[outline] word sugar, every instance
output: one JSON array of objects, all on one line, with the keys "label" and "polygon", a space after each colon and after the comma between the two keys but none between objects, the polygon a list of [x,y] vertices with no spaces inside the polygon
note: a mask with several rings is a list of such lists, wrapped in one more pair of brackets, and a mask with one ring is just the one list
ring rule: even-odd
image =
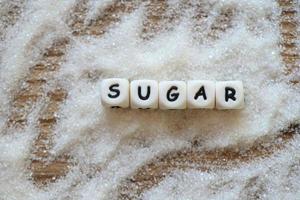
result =
[{"label": "word sugar", "polygon": [[218,82],[203,80],[177,81],[160,81],[160,82],[153,80],[135,80],[130,83],[127,79],[115,78],[111,78],[109,79],[103,79],[101,86],[101,101],[104,106],[115,108],[125,108],[130,107],[134,109],[158,109],[156,108],[165,109],[211,109],[215,108],[220,109],[240,109],[244,107],[244,94],[243,83],[240,81],[216,81]]}]

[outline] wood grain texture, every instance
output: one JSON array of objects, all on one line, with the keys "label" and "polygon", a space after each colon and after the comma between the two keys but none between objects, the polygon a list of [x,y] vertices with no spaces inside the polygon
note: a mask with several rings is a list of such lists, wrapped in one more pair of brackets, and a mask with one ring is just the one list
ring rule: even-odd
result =
[{"label": "wood grain texture", "polygon": [[[57,85],[49,90],[45,90],[45,86],[53,79],[63,61],[68,46],[70,42],[70,38],[58,38],[53,41],[51,46],[45,49],[42,58],[34,65],[30,69],[28,74],[20,83],[19,90],[15,92],[11,113],[7,125],[7,129],[13,127],[22,129],[28,123],[28,116],[38,101],[43,101],[45,104],[40,112],[37,121],[37,127],[39,134],[34,143],[32,150],[33,155],[29,169],[32,173],[32,178],[35,183],[41,187],[51,181],[54,181],[68,172],[69,166],[76,164],[72,162],[72,158],[68,155],[60,155],[54,158],[54,161],[48,163],[52,141],[53,128],[58,120],[56,115],[62,102],[64,101],[67,95],[67,91],[62,87]],[[291,125],[292,128],[283,131],[278,137],[272,138],[275,144],[268,147],[263,146],[264,138],[259,138],[253,145],[249,146],[248,150],[245,154],[241,154],[233,147],[204,152],[197,151],[196,148],[184,149],[180,151],[168,153],[152,160],[137,170],[135,174],[125,179],[118,189],[120,199],[131,199],[137,197],[145,191],[157,184],[169,173],[176,169],[185,169],[196,164],[198,170],[210,170],[207,166],[212,165],[222,168],[229,163],[243,164],[257,158],[263,158],[283,148],[285,143],[278,144],[275,140],[282,140],[287,141],[293,138],[296,129],[300,129],[298,125]],[[86,16],[87,6],[87,0],[80,0],[70,13],[68,24],[73,31],[73,36],[94,35],[100,38],[110,26],[118,21],[126,13],[134,11],[142,1],[116,1],[105,9],[100,16],[86,24],[84,22]],[[296,40],[299,35],[297,28],[295,2],[290,0],[277,0],[281,8],[280,27],[282,38],[280,45],[282,48],[281,56],[285,64],[285,70],[286,74],[292,73],[298,67],[299,55],[296,44]],[[152,0],[146,4],[146,18],[143,24],[143,29],[141,35],[142,39],[148,39],[154,36],[156,33],[165,29],[171,29],[166,25],[177,20],[181,17],[176,10],[172,11],[172,17],[166,17],[166,12],[168,12],[168,7],[164,1]],[[217,17],[209,33],[211,37],[216,38],[229,27],[231,26],[231,18],[234,14],[234,10],[224,10],[221,15]],[[207,17],[207,13],[198,8],[199,14],[195,17],[200,23],[203,18]],[[188,5],[188,1],[182,1],[186,3],[181,4],[179,9],[183,9]],[[298,84],[299,80],[292,79],[290,84]],[[193,147],[197,146],[196,138],[193,142]]]}]

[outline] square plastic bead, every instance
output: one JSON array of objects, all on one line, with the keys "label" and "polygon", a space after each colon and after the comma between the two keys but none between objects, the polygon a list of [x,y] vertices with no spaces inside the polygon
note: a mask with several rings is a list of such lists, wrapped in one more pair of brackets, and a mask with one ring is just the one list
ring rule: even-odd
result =
[{"label": "square plastic bead", "polygon": [[244,92],[243,85],[242,81],[218,81],[220,82],[216,82],[216,105],[217,109],[240,109],[244,107]]},{"label": "square plastic bead", "polygon": [[183,81],[161,81],[159,84],[159,105],[160,109],[185,109],[186,107],[186,95],[187,97],[186,90],[186,83]]},{"label": "square plastic bead", "polygon": [[130,94],[131,108],[138,109],[154,109],[158,108],[158,82],[154,80],[135,80],[130,83]]},{"label": "square plastic bead", "polygon": [[192,109],[196,109],[203,108],[211,109],[215,107],[215,82],[211,81],[201,80],[192,80],[187,82],[187,98],[188,108]]},{"label": "square plastic bead", "polygon": [[112,78],[108,79],[104,79],[101,84],[101,101],[103,105],[107,107],[118,108],[125,108],[129,107],[129,82],[127,79],[115,78]]}]

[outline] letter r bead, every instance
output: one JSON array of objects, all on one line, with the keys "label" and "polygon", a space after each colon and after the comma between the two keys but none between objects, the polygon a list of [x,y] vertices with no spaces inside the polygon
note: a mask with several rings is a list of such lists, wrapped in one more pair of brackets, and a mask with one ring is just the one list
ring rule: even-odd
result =
[{"label": "letter r bead", "polygon": [[220,81],[216,83],[216,105],[217,109],[240,109],[244,107],[244,94],[243,83],[240,81]]},{"label": "letter r bead", "polygon": [[101,101],[104,106],[114,108],[127,108],[129,105],[129,81],[126,79],[114,78],[110,78],[112,79],[104,79],[101,84]]}]

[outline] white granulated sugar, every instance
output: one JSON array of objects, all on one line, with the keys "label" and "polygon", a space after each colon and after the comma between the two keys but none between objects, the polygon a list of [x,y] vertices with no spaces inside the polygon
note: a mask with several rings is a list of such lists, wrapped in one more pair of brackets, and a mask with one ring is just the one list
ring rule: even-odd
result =
[{"label": "white granulated sugar", "polygon": [[[279,22],[280,18],[280,8],[275,0],[212,0],[202,4],[195,0],[186,5],[179,0],[167,1],[167,9],[160,32],[156,33],[143,33],[143,27],[149,13],[149,2],[137,3],[135,9],[125,14],[120,11],[112,14],[116,19],[119,14],[121,20],[101,25],[108,27],[103,35],[72,34],[72,28],[66,24],[78,2],[74,1],[31,1],[16,1],[22,8],[18,20],[12,25],[8,26],[1,24],[0,59],[0,199],[117,199],[122,185],[147,163],[152,162],[154,158],[185,148],[190,149],[193,141],[197,140],[199,152],[230,146],[240,148],[254,143],[256,139],[266,136],[270,139],[292,124],[300,123],[300,91],[299,84],[290,84],[290,81],[299,77],[299,70],[284,76],[284,66],[279,45],[281,38]],[[286,144],[280,143],[284,147],[266,158],[259,158],[250,162],[221,168],[212,165],[209,171],[202,171],[194,169],[175,169],[157,184],[143,192],[140,197],[146,199],[245,199],[249,198],[276,199],[296,199],[300,196],[299,147],[300,137],[297,135]],[[203,79],[212,80],[242,80],[245,88],[245,109],[225,111],[213,110],[189,110],[179,111],[112,109],[101,107],[100,96],[101,79],[118,77],[130,79],[181,80]],[[45,86],[45,91],[50,91],[52,86],[57,84],[66,90],[68,94],[66,100],[60,104],[49,152],[50,156],[44,160],[50,162],[61,155],[69,155],[71,164],[68,173],[63,177],[43,187],[38,187],[31,178],[30,161],[35,139],[39,133],[37,123],[39,112],[46,104],[42,100],[36,102],[29,116],[27,125],[23,128],[7,127],[6,123],[10,114],[14,95],[22,85],[22,81],[28,71],[43,55],[44,49],[50,46],[54,39],[69,37],[69,43],[59,69]],[[106,8],[116,3],[112,0],[86,0],[86,7],[81,26],[89,26],[92,21],[100,17],[107,17]],[[216,20],[224,24],[226,31],[220,31],[215,24]],[[5,6],[0,9],[0,14],[8,12],[11,6]],[[198,19],[200,5],[204,18]],[[225,10],[232,14],[224,15]],[[169,22],[168,18],[177,18]],[[262,140],[266,145],[270,142]],[[223,22],[220,17],[226,18]]]},{"label": "white granulated sugar", "polygon": [[299,191],[300,187],[299,155],[300,149],[299,140],[299,136],[289,145],[289,147],[280,153],[267,159],[258,161],[252,164],[242,166],[237,168],[233,167],[229,170],[225,169],[225,170],[216,169],[211,172],[204,172],[192,170],[182,171],[175,171],[163,180],[157,187],[153,188],[145,193],[143,199],[151,200],[166,199],[193,199],[197,200],[206,199],[276,199],[297,199],[300,195]]},{"label": "white granulated sugar", "polygon": [[96,0],[90,0],[88,6],[88,13],[85,22],[87,23],[92,20],[96,18],[99,15],[101,15],[101,12],[108,6],[110,5],[115,1],[111,0],[100,0],[102,1]]},{"label": "white granulated sugar", "polygon": [[23,12],[20,17],[20,20],[16,22],[15,26],[8,28],[7,33],[6,40],[0,42],[0,57],[1,61],[0,66],[0,78],[1,82],[0,93],[1,102],[0,107],[0,127],[2,127],[5,119],[1,119],[3,115],[8,115],[7,112],[9,97],[11,93],[19,84],[19,80],[25,76],[29,67],[33,65],[35,60],[36,60],[41,56],[43,49],[48,46],[53,39],[64,34],[63,30],[66,25],[62,20],[65,16],[66,12],[74,2],[70,0],[63,3],[59,2],[40,1],[38,2],[33,1],[27,2]]}]

